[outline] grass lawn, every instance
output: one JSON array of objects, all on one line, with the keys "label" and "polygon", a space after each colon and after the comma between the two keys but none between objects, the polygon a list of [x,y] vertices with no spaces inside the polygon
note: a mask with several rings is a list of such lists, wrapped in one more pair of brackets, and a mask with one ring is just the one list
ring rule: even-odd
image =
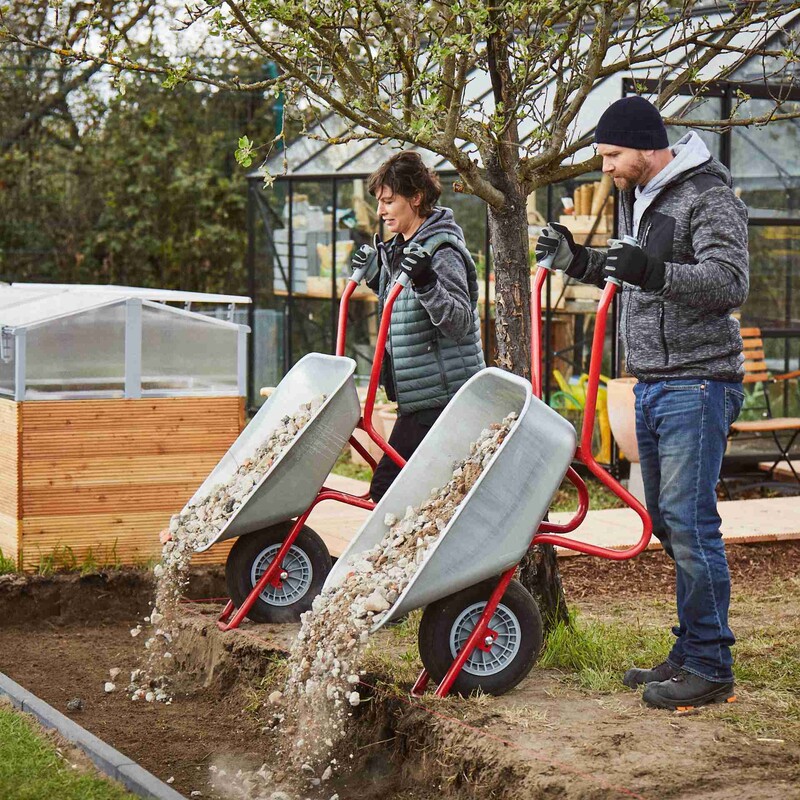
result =
[{"label": "grass lawn", "polygon": [[135,797],[107,779],[72,765],[40,731],[30,719],[6,705],[0,705],[0,797],[4,800],[42,800],[46,798],[61,800],[129,800]]}]

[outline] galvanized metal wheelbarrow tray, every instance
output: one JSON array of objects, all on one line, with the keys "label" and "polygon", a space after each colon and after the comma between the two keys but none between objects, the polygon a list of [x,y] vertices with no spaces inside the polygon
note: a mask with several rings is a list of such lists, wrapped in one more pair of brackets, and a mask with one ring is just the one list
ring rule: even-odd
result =
[{"label": "galvanized metal wheelbarrow tray", "polygon": [[305,356],[292,368],[196,492],[185,508],[211,493],[216,486],[228,480],[247,459],[252,458],[258,448],[280,424],[284,417],[295,413],[300,405],[324,393],[328,397],[312,418],[280,454],[245,501],[227,521],[223,528],[197,552],[203,552],[218,542],[255,531],[302,514],[314,500],[359,421],[361,414],[354,378],[356,362],[348,357],[313,353]]},{"label": "galvanized metal wheelbarrow tray", "polygon": [[408,506],[417,506],[430,496],[432,487],[442,487],[452,478],[453,464],[469,456],[469,445],[479,437],[481,431],[515,411],[519,416],[511,430],[456,511],[412,579],[374,631],[387,622],[486,579],[497,576],[520,561],[530,546],[532,532],[538,528],[575,455],[576,432],[569,422],[535,396],[528,381],[497,368],[488,368],[473,376],[461,387],[329,574],[324,588],[339,586],[350,570],[348,559],[377,545],[386,533],[385,516],[390,513],[401,519]]}]

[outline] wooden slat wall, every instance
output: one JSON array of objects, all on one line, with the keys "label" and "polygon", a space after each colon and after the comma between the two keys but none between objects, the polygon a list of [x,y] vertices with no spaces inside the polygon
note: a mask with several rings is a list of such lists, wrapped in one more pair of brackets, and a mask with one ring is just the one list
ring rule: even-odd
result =
[{"label": "wooden slat wall", "polygon": [[19,470],[19,438],[18,434],[19,422],[19,408],[16,402],[0,398],[0,548],[4,557],[18,561],[19,553],[19,493],[20,489]]},{"label": "wooden slat wall", "polygon": [[[23,569],[36,569],[43,558],[68,546],[79,564],[92,552],[95,560],[137,564],[160,555],[159,531],[167,525],[171,515],[180,510],[238,435],[244,425],[244,402],[242,398],[170,398],[164,399],[23,402],[20,406],[21,428],[19,437],[22,468],[21,516]],[[195,557],[195,563],[224,563],[232,540]]]}]

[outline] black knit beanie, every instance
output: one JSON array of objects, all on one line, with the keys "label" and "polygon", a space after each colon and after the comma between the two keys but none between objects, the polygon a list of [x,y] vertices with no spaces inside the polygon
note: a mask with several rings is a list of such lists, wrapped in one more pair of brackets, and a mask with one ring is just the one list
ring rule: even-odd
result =
[{"label": "black knit beanie", "polygon": [[603,113],[596,127],[595,140],[596,144],[606,144],[642,150],[654,150],[665,149],[669,147],[666,130],[658,109],[643,97],[637,96],[629,96],[616,101]]}]

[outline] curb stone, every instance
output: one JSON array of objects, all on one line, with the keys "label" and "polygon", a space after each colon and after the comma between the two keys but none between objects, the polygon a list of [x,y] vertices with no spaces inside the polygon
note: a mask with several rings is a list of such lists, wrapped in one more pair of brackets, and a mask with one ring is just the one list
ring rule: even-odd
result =
[{"label": "curb stone", "polygon": [[143,798],[153,798],[157,800],[187,800],[184,796],[134,762],[133,760],[116,750],[8,677],[0,671],[0,695],[8,696],[13,706],[36,717],[44,727],[57,730],[60,735],[83,751],[105,775],[123,784],[127,790]]}]

